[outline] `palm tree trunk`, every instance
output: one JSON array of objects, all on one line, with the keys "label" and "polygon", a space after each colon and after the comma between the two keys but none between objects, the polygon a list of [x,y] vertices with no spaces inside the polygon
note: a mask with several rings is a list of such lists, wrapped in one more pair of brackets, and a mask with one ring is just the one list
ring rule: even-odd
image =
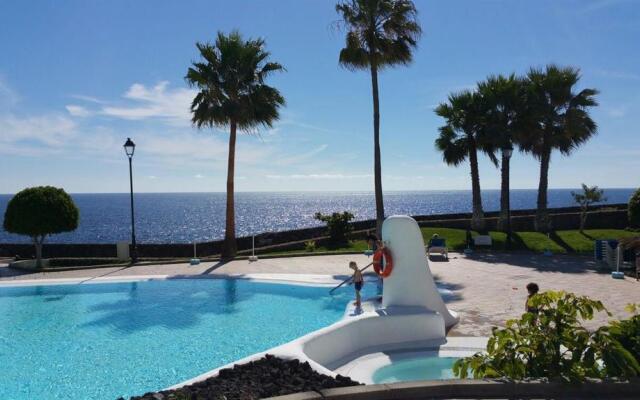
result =
[{"label": "palm tree trunk", "polygon": [[469,149],[469,156],[472,184],[472,210],[471,229],[478,231],[484,231],[485,226],[482,205],[480,183],[478,162],[477,155],[477,150],[475,144],[472,144]]},{"label": "palm tree trunk", "polygon": [[35,247],[36,253],[36,266],[37,270],[42,268],[42,250],[44,239],[44,235],[40,236],[34,236],[33,239]]},{"label": "palm tree trunk", "polygon": [[226,204],[226,222],[224,246],[222,252],[222,257],[226,259],[233,258],[236,254],[237,250],[235,232],[234,189],[235,157],[237,123],[233,120],[230,125],[229,151],[228,156],[227,184],[226,189],[227,193]]},{"label": "palm tree trunk", "polygon": [[505,156],[504,152],[502,152],[501,163],[501,183],[500,206],[500,213],[498,223],[498,230],[505,232],[508,230],[509,226],[508,222],[510,203],[510,158]]},{"label": "palm tree trunk", "polygon": [[380,134],[380,121],[379,104],[378,81],[378,74],[377,67],[373,61],[371,67],[372,92],[373,98],[374,141],[374,183],[375,191],[376,213],[376,231],[379,238],[381,238],[381,234],[382,224],[385,218],[382,187],[381,170]]},{"label": "palm tree trunk", "polygon": [[580,218],[580,228],[579,230],[582,234],[585,228],[588,215],[588,206],[587,208],[586,206],[582,208]]},{"label": "palm tree trunk", "polygon": [[540,160],[540,177],[537,201],[537,208],[535,222],[535,229],[539,232],[549,232],[550,228],[550,222],[548,214],[547,205],[548,176],[548,172],[550,163],[551,149],[547,148],[544,148]]}]

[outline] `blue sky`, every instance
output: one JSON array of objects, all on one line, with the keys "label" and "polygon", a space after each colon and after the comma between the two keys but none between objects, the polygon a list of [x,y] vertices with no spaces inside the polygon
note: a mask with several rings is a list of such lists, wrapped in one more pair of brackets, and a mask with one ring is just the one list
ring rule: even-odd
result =
[{"label": "blue sky", "polygon": [[[243,1],[4,1],[0,2],[0,193],[13,193],[27,186],[47,184],[63,187],[70,192],[127,192],[128,172],[122,145],[129,135],[139,145],[134,160],[136,190],[148,192],[191,191],[224,191],[228,136],[225,131],[199,130],[190,127],[188,107],[193,94],[183,79],[190,62],[198,57],[194,42],[212,40],[218,30],[238,29],[247,37],[264,37],[273,58],[288,69],[270,80],[288,100],[274,129],[240,138],[237,149],[236,190],[241,191],[291,190],[372,190],[372,131],[370,78],[367,72],[350,72],[338,66],[337,59],[344,35],[335,29],[334,1],[311,0]],[[445,166],[432,145],[442,122],[432,111],[451,92],[468,88],[491,73],[525,73],[529,67],[555,63],[580,67],[583,74],[581,86],[600,89],[600,106],[591,113],[599,126],[599,135],[567,159],[553,153],[549,185],[556,188],[577,187],[583,182],[607,187],[639,187],[640,144],[640,2],[631,0],[463,1],[415,1],[424,33],[412,65],[385,71],[380,75],[383,182],[385,190],[425,190],[470,189],[468,164],[456,168]],[[516,154],[512,163],[512,188],[537,188],[538,164],[530,156]],[[499,188],[499,171],[483,158],[480,168],[482,188]]]}]

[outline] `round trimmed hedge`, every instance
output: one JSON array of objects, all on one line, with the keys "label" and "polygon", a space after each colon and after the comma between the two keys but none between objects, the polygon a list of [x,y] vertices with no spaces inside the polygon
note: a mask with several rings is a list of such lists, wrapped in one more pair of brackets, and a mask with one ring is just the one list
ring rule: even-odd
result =
[{"label": "round trimmed hedge", "polygon": [[628,204],[628,210],[629,222],[630,226],[636,228],[640,228],[640,189],[638,189],[632,196]]},{"label": "round trimmed hedge", "polygon": [[73,231],[77,228],[79,220],[79,211],[72,199],[63,189],[47,186],[42,186],[25,189],[16,194],[8,203],[4,217],[4,228],[7,232],[35,237],[42,237],[51,234]]}]

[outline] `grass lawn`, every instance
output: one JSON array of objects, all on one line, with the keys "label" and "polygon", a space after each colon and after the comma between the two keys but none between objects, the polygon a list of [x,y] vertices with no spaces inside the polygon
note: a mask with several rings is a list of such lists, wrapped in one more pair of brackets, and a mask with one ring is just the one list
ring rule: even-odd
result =
[{"label": "grass lawn", "polygon": [[[555,253],[592,253],[595,239],[618,239],[627,237],[640,236],[640,232],[632,232],[616,229],[586,229],[583,234],[576,230],[557,231],[548,236],[542,233],[534,232],[514,232],[512,239],[512,250],[526,250],[539,253],[548,249]],[[462,229],[421,227],[421,229],[425,245],[436,232],[441,237],[446,239],[449,249],[460,251],[465,249],[466,231]],[[355,240],[344,246],[318,246],[314,252],[307,252],[311,255],[320,252],[362,252],[367,249],[367,243],[363,240]],[[491,250],[504,250],[506,243],[506,234],[502,232],[489,232],[493,242]],[[304,250],[274,250],[263,254],[284,255],[294,253],[304,253]],[[472,232],[472,236],[476,236],[478,232]]]},{"label": "grass lawn", "polygon": [[599,239],[618,239],[637,236],[640,236],[640,232],[632,232],[623,230],[607,229],[595,229],[591,230],[585,230],[583,234],[576,230],[566,231],[558,231],[557,235],[559,239],[569,245],[570,248],[577,252],[593,252],[594,248],[594,240]]}]

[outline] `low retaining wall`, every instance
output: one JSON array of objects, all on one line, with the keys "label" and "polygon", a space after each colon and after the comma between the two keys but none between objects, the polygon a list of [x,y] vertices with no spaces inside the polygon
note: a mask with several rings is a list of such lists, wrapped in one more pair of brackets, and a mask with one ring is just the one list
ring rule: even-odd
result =
[{"label": "low retaining wall", "polygon": [[[586,224],[586,228],[591,229],[625,229],[628,225],[628,217],[626,209],[612,209],[604,208],[589,212]],[[554,230],[564,230],[577,229],[580,224],[580,212],[572,210],[564,211],[555,209],[550,211],[550,215],[551,225]],[[469,218],[435,219],[416,219],[422,227],[440,227],[464,229],[470,229],[470,214]],[[535,214],[526,214],[518,213],[511,216],[511,226],[513,231],[534,231],[534,226]],[[493,213],[486,213],[485,220],[487,230],[497,230],[498,216]]]},{"label": "low retaining wall", "polygon": [[523,382],[502,382],[486,380],[452,380],[405,382],[389,384],[372,385],[320,390],[270,398],[270,400],[412,400],[466,398],[481,399],[584,399],[636,399],[640,390],[640,381],[635,379],[630,382],[604,382],[575,384],[559,383]]},{"label": "low retaining wall", "polygon": [[[267,232],[255,236],[256,248],[283,245],[282,249],[303,249],[305,240],[322,238],[326,233],[326,227],[313,227],[301,229],[277,232]],[[66,257],[105,258],[117,257],[116,244],[44,244],[43,249],[43,257],[54,258]],[[627,204],[592,206],[587,222],[587,228],[600,228],[623,229],[628,225]],[[193,244],[186,243],[156,244],[138,244],[138,256],[145,258],[193,258]],[[461,213],[457,214],[421,215],[412,217],[423,227],[440,227],[464,229],[470,229],[471,213]],[[577,206],[561,208],[549,209],[553,228],[557,230],[575,229],[579,226],[580,210]],[[0,244],[0,257],[10,257],[31,258],[35,257],[34,245],[29,244]],[[535,209],[512,211],[512,229],[518,231],[533,231]],[[223,244],[222,240],[197,243],[197,257],[206,257],[220,254]],[[375,228],[375,220],[356,221],[352,224],[355,231],[365,231]],[[485,217],[488,230],[496,230],[499,212],[486,212]],[[252,237],[241,237],[236,239],[239,252],[251,249]],[[362,232],[354,236],[363,237]]]}]

